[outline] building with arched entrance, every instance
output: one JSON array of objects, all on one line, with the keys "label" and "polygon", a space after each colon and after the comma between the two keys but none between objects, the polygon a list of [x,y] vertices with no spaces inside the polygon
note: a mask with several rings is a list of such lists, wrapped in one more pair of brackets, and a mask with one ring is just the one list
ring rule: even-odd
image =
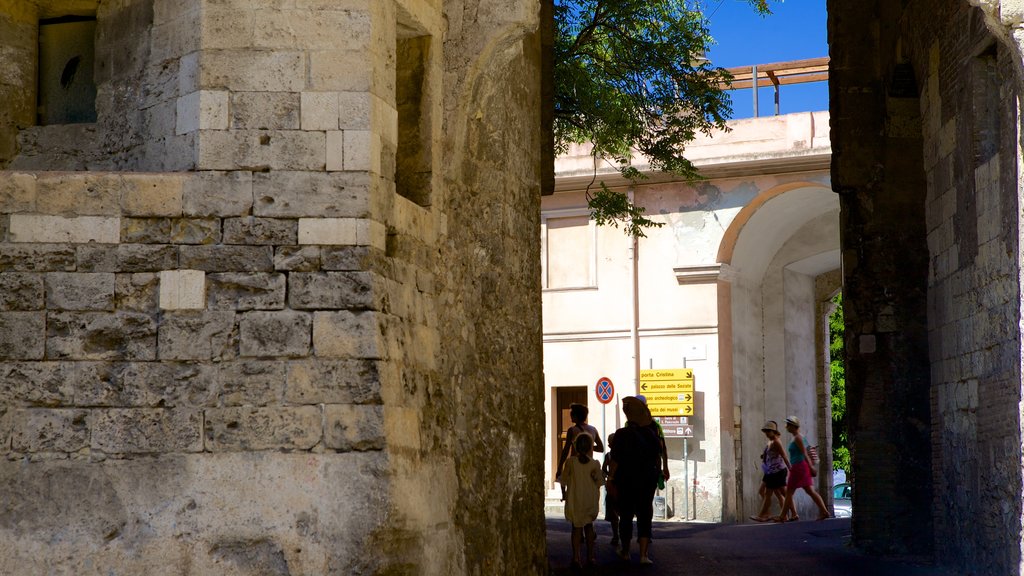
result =
[{"label": "building with arched entrance", "polygon": [[[652,369],[691,369],[695,380],[691,415],[662,421],[667,432],[671,477],[665,492],[669,516],[710,521],[734,521],[757,511],[763,422],[797,415],[804,424],[801,431],[821,447],[828,469],[831,438],[828,374],[823,361],[825,309],[840,286],[838,197],[830,190],[828,113],[818,112],[731,121],[730,131],[699,139],[686,149],[706,180],[684,183],[659,174],[633,185],[618,180],[614,171],[595,167],[585,148],[578,148],[556,162],[556,192],[542,201],[542,259],[547,430],[546,471],[550,485],[572,401],[589,405],[591,423],[605,435],[623,424],[617,402],[622,396],[640,393],[637,371]],[[627,192],[659,226],[634,242],[619,229],[594,226],[586,208],[586,187],[597,179]],[[618,395],[606,405],[596,396],[595,385],[600,378],[610,378]],[[819,475],[820,488],[830,487],[830,474]],[[651,406],[664,398],[654,395]]]}]

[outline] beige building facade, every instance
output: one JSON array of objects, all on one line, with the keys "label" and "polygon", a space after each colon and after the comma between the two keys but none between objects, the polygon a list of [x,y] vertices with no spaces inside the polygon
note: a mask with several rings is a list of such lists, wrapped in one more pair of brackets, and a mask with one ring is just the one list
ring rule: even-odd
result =
[{"label": "beige building facade", "polygon": [[[729,131],[696,140],[686,151],[707,179],[697,182],[678,182],[658,174],[631,187],[598,164],[596,178],[628,193],[661,228],[651,228],[635,243],[619,229],[594,225],[586,209],[585,189],[595,178],[595,164],[585,148],[577,148],[556,162],[556,192],[542,202],[542,260],[547,431],[546,474],[550,483],[570,402],[582,402],[590,407],[590,422],[606,436],[623,423],[618,398],[638,393],[638,370],[692,368],[695,387],[694,414],[687,419],[693,438],[668,438],[671,478],[665,493],[669,518],[731,522],[756,512],[764,420],[796,415],[804,422],[803,432],[827,454],[831,439],[823,324],[829,300],[840,288],[838,197],[830,190],[828,113],[815,112],[731,121]],[[595,383],[604,376],[613,382],[618,396],[605,405],[596,397]],[[832,478],[821,476],[820,488],[827,488]],[[682,426],[667,425],[671,437]]]}]

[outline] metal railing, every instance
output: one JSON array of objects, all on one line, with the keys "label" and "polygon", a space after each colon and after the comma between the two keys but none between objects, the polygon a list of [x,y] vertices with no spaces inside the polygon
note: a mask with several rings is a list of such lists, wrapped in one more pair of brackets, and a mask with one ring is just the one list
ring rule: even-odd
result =
[{"label": "metal railing", "polygon": [[829,76],[828,71],[829,57],[817,58],[730,68],[725,69],[733,76],[733,82],[720,84],[719,88],[725,90],[735,90],[752,88],[754,117],[759,117],[759,92],[758,88],[774,86],[774,115],[780,115],[780,86],[787,85],[827,81]]}]

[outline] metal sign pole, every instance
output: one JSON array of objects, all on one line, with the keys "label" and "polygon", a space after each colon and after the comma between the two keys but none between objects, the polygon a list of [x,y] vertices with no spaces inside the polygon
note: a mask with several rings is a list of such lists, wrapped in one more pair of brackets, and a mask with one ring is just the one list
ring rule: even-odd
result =
[{"label": "metal sign pole", "polygon": [[687,450],[688,440],[684,436],[683,441],[683,451],[684,473],[684,520],[690,520],[689,511],[690,488],[689,485],[688,472],[689,468],[688,463],[688,455]]}]

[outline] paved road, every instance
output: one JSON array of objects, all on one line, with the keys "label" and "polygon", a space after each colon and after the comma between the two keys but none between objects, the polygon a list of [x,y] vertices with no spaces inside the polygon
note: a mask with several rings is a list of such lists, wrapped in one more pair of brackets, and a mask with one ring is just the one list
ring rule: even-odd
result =
[{"label": "paved road", "polygon": [[701,576],[954,576],[920,561],[871,558],[849,547],[850,519],[832,519],[819,522],[805,521],[782,524],[756,524],[728,525],[671,522],[655,523],[651,554],[655,566],[640,566],[634,540],[632,561],[627,564],[618,559],[609,543],[610,535],[609,523],[599,520],[596,524],[598,535],[598,567],[574,571],[569,569],[571,556],[569,523],[562,519],[549,517],[547,521],[547,537],[550,574],[554,576],[569,575],[627,575],[631,574]]}]

